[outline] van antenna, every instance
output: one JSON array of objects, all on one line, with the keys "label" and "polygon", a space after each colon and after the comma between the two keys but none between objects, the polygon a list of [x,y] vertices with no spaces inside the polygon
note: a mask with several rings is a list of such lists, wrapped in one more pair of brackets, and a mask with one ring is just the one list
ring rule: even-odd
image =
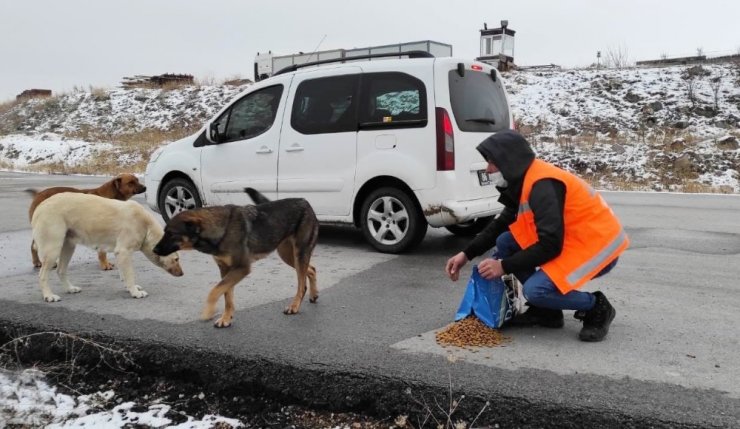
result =
[{"label": "van antenna", "polygon": [[310,61],[312,57],[318,50],[320,46],[323,42],[327,35],[325,34],[320,41],[316,47],[313,51],[308,57],[304,63],[306,63]]}]

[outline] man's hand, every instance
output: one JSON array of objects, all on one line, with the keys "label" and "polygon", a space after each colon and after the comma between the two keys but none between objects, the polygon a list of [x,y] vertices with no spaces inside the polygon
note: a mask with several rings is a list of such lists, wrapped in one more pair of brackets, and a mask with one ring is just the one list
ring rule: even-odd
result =
[{"label": "man's hand", "polygon": [[468,262],[468,260],[464,252],[460,252],[448,260],[445,267],[445,271],[449,278],[453,281],[457,281],[459,277],[459,273],[461,268]]},{"label": "man's hand", "polygon": [[501,261],[493,258],[489,258],[484,260],[478,264],[478,272],[484,279],[489,280],[495,279],[500,277],[505,274],[502,267]]}]

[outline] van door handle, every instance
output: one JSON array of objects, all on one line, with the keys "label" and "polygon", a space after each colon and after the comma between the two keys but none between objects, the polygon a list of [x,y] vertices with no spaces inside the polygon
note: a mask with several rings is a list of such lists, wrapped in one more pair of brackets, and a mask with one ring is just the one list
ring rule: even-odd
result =
[{"label": "van door handle", "polygon": [[270,148],[266,146],[262,146],[261,148],[256,151],[256,153],[261,154],[268,154],[274,152]]},{"label": "van door handle", "polygon": [[293,145],[288,148],[285,149],[286,152],[294,152],[303,151],[304,149],[304,147],[299,145],[298,143],[294,143]]}]

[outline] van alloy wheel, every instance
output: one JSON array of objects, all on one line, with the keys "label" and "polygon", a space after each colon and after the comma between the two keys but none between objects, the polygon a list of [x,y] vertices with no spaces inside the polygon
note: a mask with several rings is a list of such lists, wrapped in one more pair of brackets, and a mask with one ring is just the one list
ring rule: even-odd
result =
[{"label": "van alloy wheel", "polygon": [[409,215],[403,204],[397,199],[390,196],[383,196],[374,201],[370,206],[366,220],[368,229],[376,241],[385,245],[394,245],[401,241],[408,234],[409,224]]},{"label": "van alloy wheel", "polygon": [[186,180],[181,178],[176,178],[166,183],[161,192],[158,205],[161,213],[164,220],[167,221],[179,213],[184,211],[202,207],[202,203],[193,184]]},{"label": "van alloy wheel", "polygon": [[394,187],[385,187],[376,190],[369,194],[365,199],[361,209],[361,227],[366,240],[379,251],[387,253],[399,253],[410,249],[419,244],[426,233],[428,225],[415,200],[404,191]]}]

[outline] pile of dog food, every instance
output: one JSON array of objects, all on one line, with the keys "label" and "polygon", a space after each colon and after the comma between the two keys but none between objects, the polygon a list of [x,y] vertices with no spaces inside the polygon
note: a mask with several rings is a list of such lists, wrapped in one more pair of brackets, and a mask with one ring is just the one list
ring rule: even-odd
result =
[{"label": "pile of dog food", "polygon": [[491,347],[499,345],[509,339],[501,334],[498,330],[490,328],[483,323],[475,316],[470,316],[451,324],[436,333],[436,342],[443,347],[448,346],[453,346],[465,348],[470,347]]}]

